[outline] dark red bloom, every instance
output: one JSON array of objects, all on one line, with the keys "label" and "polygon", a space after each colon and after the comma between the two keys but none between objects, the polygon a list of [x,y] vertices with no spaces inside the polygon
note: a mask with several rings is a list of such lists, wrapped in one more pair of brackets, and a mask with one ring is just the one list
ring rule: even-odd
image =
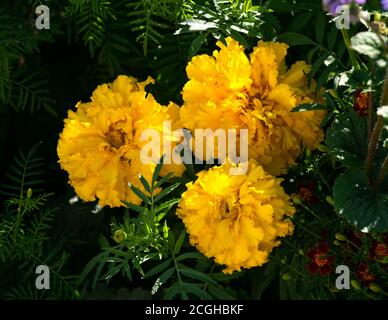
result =
[{"label": "dark red bloom", "polygon": [[386,257],[388,257],[388,243],[384,242],[376,242],[375,241],[370,249],[370,258],[373,259],[378,260],[382,260]]},{"label": "dark red bloom", "polygon": [[314,194],[315,184],[313,181],[311,181],[306,184],[302,183],[299,183],[298,187],[298,191],[297,193],[300,198],[305,202],[313,204],[317,203],[319,200],[319,198]]},{"label": "dark red bloom", "polygon": [[368,265],[365,263],[361,263],[363,264],[360,264],[357,270],[356,274],[358,278],[363,284],[367,286],[375,280],[375,277],[372,273],[371,275]]},{"label": "dark red bloom", "polygon": [[355,102],[353,106],[353,109],[357,112],[360,117],[364,117],[368,115],[368,109],[369,103],[370,93],[366,92],[361,92],[363,91],[358,90],[355,95]]},{"label": "dark red bloom", "polygon": [[324,243],[320,243],[314,248],[309,250],[307,254],[307,255],[311,260],[307,267],[310,273],[315,274],[319,273],[319,274],[323,276],[329,274],[332,270],[331,266],[334,260],[334,256],[328,256],[329,248],[328,244]]}]

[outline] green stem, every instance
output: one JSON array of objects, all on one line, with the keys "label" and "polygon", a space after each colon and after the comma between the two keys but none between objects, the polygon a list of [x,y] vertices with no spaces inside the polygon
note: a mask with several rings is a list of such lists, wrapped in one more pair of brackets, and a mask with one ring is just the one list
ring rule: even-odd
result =
[{"label": "green stem", "polygon": [[310,213],[316,218],[321,221],[323,219],[320,217],[311,209],[305,204],[302,202],[301,206],[308,212]]},{"label": "green stem", "polygon": [[368,178],[370,178],[373,164],[378,144],[380,134],[384,126],[384,121],[383,117],[379,116],[376,123],[371,135],[369,142],[368,148],[368,152],[365,164],[365,173]]},{"label": "green stem", "polygon": [[380,102],[380,106],[384,106],[388,105],[388,68],[387,68],[385,76],[383,91]]},{"label": "green stem", "polygon": [[351,43],[348,32],[346,29],[341,29],[341,32],[347,49],[353,66],[355,67],[355,70],[361,70],[360,65],[354,52],[352,48],[351,47]]},{"label": "green stem", "polygon": [[183,282],[181,276],[177,263],[175,256],[173,252],[173,250],[171,250],[173,262],[174,262],[174,266],[176,270],[177,275],[179,283],[180,283],[181,286]]},{"label": "green stem", "polygon": [[381,168],[374,184],[373,187],[374,190],[377,190],[381,185],[382,184],[385,177],[388,173],[388,154],[385,158]]},{"label": "green stem", "polygon": [[372,133],[373,127],[374,114],[373,111],[373,94],[374,93],[370,92],[367,94],[369,95],[368,108],[368,139],[370,139]]}]

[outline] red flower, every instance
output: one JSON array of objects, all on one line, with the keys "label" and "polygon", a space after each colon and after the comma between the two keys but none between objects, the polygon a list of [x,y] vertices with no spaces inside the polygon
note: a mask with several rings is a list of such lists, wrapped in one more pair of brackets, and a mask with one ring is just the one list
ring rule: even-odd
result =
[{"label": "red flower", "polygon": [[353,106],[353,109],[357,112],[360,117],[364,117],[368,115],[369,98],[370,94],[371,93],[365,92],[361,92],[363,91],[358,90],[355,95],[356,100]]},{"label": "red flower", "polygon": [[319,272],[319,274],[323,276],[329,274],[332,270],[331,266],[334,260],[334,257],[327,254],[329,252],[329,248],[328,244],[324,243],[319,243],[315,248],[311,249],[308,251],[307,255],[311,260],[307,267],[310,273],[315,274]]},{"label": "red flower", "polygon": [[388,244],[385,242],[380,242],[382,243],[376,242],[375,242],[372,246],[370,250],[370,258],[373,259],[378,260],[382,260],[386,257],[388,257]]},{"label": "red flower", "polygon": [[313,181],[311,181],[306,184],[300,183],[299,182],[298,189],[298,196],[305,202],[311,203],[313,204],[318,202],[319,200],[319,198],[314,194],[315,184]]},{"label": "red flower", "polygon": [[375,276],[372,274],[371,274],[368,266],[366,263],[362,263],[358,268],[356,274],[358,278],[363,284],[367,286],[375,280]]}]

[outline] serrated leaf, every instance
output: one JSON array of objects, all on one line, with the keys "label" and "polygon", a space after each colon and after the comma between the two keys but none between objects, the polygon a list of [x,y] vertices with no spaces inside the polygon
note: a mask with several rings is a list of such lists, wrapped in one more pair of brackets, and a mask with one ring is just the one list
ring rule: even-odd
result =
[{"label": "serrated leaf", "polygon": [[174,273],[175,272],[175,268],[173,266],[172,268],[165,270],[162,274],[155,282],[152,288],[152,295],[154,295],[160,288],[160,287],[168,281]]},{"label": "serrated leaf", "polygon": [[173,252],[174,254],[175,255],[179,254],[180,251],[185,238],[186,234],[185,230],[183,230],[177,240],[175,244]]},{"label": "serrated leaf", "polygon": [[183,268],[179,268],[179,272],[184,275],[190,278],[205,282],[203,283],[207,283],[216,284],[216,281],[211,278],[210,276],[206,274],[195,270],[185,266],[179,265]]},{"label": "serrated leaf", "polygon": [[160,159],[157,165],[156,166],[153,174],[151,183],[153,187],[153,189],[155,188],[155,184],[160,174],[161,170],[163,166],[164,160],[164,154]]},{"label": "serrated leaf", "polygon": [[155,189],[159,187],[164,183],[168,181],[173,175],[173,173],[171,172],[169,173],[161,178],[161,180],[160,178],[154,186],[154,190]]},{"label": "serrated leaf", "polygon": [[145,203],[150,204],[150,201],[148,197],[139,189],[132,184],[129,185],[131,186],[129,186],[134,193],[141,199],[145,202]]},{"label": "serrated leaf", "polygon": [[[383,45],[378,36],[373,32],[361,32],[353,36],[351,40],[351,48],[361,54],[366,55],[373,59],[375,59],[382,55],[383,49]],[[384,36],[381,36],[386,43],[388,38]]]},{"label": "serrated leaf", "polygon": [[163,299],[168,300],[170,300],[176,296],[180,287],[180,283],[179,282],[175,282],[172,286],[166,289]]},{"label": "serrated leaf", "polygon": [[191,293],[195,295],[200,298],[207,300],[212,300],[212,298],[207,292],[202,289],[197,285],[185,282],[181,284],[181,288],[183,288],[186,292]]},{"label": "serrated leaf", "polygon": [[156,213],[158,213],[162,211],[167,211],[171,209],[175,204],[179,203],[180,199],[176,198],[169,200],[165,202],[158,206],[155,210]]},{"label": "serrated leaf", "polygon": [[179,186],[179,183],[175,183],[175,184],[169,186],[164,189],[154,198],[154,202],[156,203],[157,202],[170,193]]},{"label": "serrated leaf", "polygon": [[325,143],[329,148],[329,153],[335,157],[345,166],[362,168],[366,159],[368,140],[367,122],[365,118],[359,117],[357,113],[353,111],[349,111],[336,117],[333,122],[331,127],[327,130]]},{"label": "serrated leaf", "polygon": [[388,217],[387,213],[388,203],[388,179],[385,179],[381,187],[378,191],[372,190],[369,185],[368,180],[363,171],[359,170],[349,170],[337,178],[333,188],[334,194],[334,206],[338,214],[344,217],[347,221],[355,226],[359,230],[366,232],[388,232]]},{"label": "serrated leaf", "polygon": [[178,256],[176,259],[177,262],[182,261],[186,259],[202,259],[205,257],[198,252],[187,252]]},{"label": "serrated leaf", "polygon": [[142,175],[139,175],[139,178],[143,186],[147,192],[151,193],[151,188],[149,184],[146,180]]},{"label": "serrated leaf", "polygon": [[145,208],[135,205],[127,201],[123,200],[124,201],[121,201],[125,206],[139,213],[143,213],[145,210]]},{"label": "serrated leaf", "polygon": [[148,271],[143,277],[143,279],[145,279],[157,274],[160,273],[167,268],[168,268],[172,261],[172,258],[170,258],[159,264],[155,267]]},{"label": "serrated leaf", "polygon": [[236,300],[236,298],[228,293],[227,293],[225,288],[222,288],[218,286],[209,286],[208,288],[209,292],[215,299],[220,300]]},{"label": "serrated leaf", "polygon": [[188,59],[190,59],[197,54],[199,50],[203,44],[207,37],[207,33],[200,33],[192,42],[189,49]]}]

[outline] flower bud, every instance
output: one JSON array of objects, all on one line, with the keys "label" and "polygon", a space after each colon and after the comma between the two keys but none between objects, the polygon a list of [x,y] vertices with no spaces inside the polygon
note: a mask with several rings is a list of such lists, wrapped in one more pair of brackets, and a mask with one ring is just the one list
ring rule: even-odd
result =
[{"label": "flower bud", "polygon": [[291,274],[289,273],[284,273],[282,276],[282,280],[287,281],[291,280],[292,278]]},{"label": "flower bud", "polygon": [[338,240],[335,240],[334,239],[333,244],[337,246],[341,246],[341,244]]},{"label": "flower bud", "polygon": [[291,197],[293,201],[296,205],[301,205],[302,203],[301,198],[296,194],[292,194]]},{"label": "flower bud", "polygon": [[351,280],[351,285],[354,289],[358,290],[361,290],[360,284],[355,280]]},{"label": "flower bud", "polygon": [[326,200],[329,204],[334,205],[334,202],[332,197],[331,196],[327,196],[326,199]]},{"label": "flower bud", "polygon": [[121,243],[125,240],[127,239],[127,235],[125,231],[120,229],[114,232],[113,239],[116,243],[120,244]]},{"label": "flower bud", "polygon": [[336,233],[335,236],[335,238],[339,241],[347,241],[347,240],[346,236],[340,233]]},{"label": "flower bud", "polygon": [[30,187],[27,191],[27,198],[30,199],[32,195],[32,190]]},{"label": "flower bud", "polygon": [[372,283],[369,285],[369,289],[374,292],[376,293],[380,293],[382,290],[377,284],[373,283]]}]

